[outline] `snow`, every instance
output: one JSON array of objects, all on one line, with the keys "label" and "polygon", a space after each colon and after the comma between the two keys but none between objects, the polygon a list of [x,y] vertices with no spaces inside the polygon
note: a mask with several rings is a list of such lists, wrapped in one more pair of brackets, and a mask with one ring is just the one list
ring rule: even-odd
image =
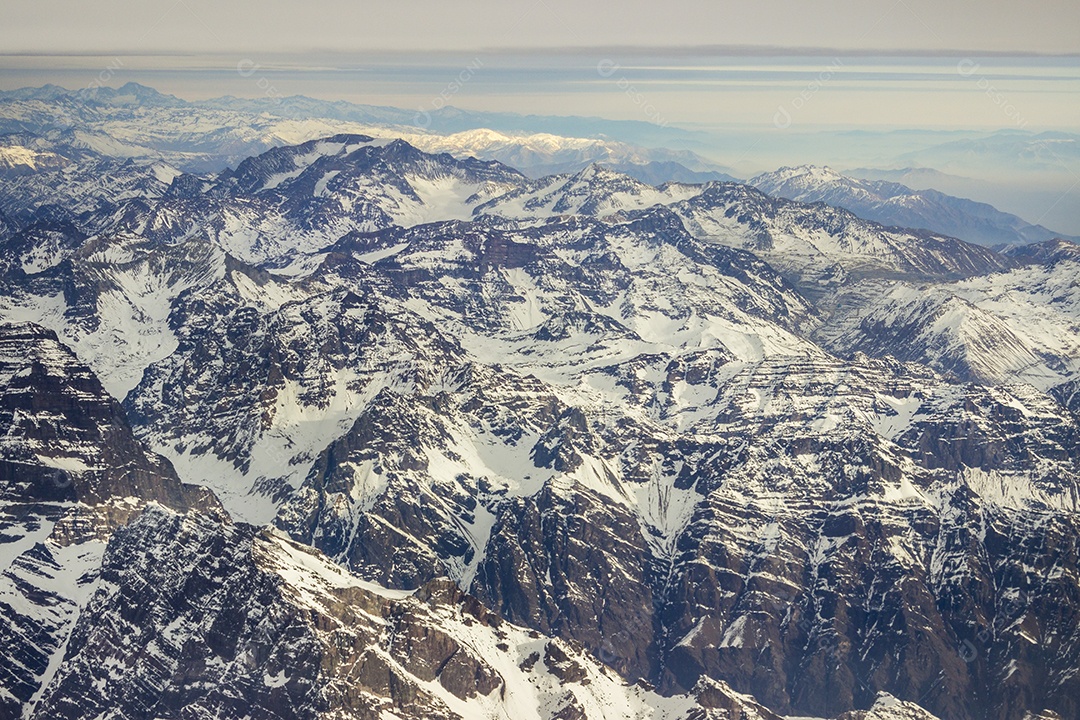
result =
[{"label": "snow", "polygon": [[422,207],[415,209],[411,212],[398,215],[402,225],[407,226],[443,220],[468,220],[472,213],[472,207],[467,201],[480,189],[481,185],[463,182],[452,176],[429,178],[416,175],[407,175],[406,179],[422,202]]},{"label": "snow", "polygon": [[67,457],[55,455],[46,455],[38,454],[36,457],[37,462],[44,466],[58,469],[70,472],[79,473],[85,472],[91,469],[86,463],[84,459],[76,457]]},{"label": "snow", "polygon": [[187,289],[210,282],[223,271],[223,257],[209,257],[204,267],[181,277],[172,276],[157,265],[153,251],[146,250],[136,238],[123,238],[111,243],[101,253],[86,260],[101,269],[105,286],[97,298],[96,313],[99,324],[89,332],[78,319],[66,316],[68,308],[63,292],[52,295],[12,295],[0,299],[0,317],[12,322],[34,322],[55,331],[61,340],[72,347],[80,359],[93,369],[110,395],[121,401],[141,380],[146,367],[169,356],[176,350],[178,342],[169,325],[172,301]]},{"label": "snow", "polygon": [[660,458],[654,458],[649,481],[631,486],[638,515],[643,527],[643,535],[660,558],[673,558],[678,540],[690,521],[697,504],[704,498],[694,488],[682,489],[675,487],[674,478],[664,474],[660,465]]},{"label": "snow", "polygon": [[285,279],[279,279],[274,275],[269,282],[258,283],[245,273],[238,271],[234,271],[229,274],[229,279],[236,288],[242,298],[254,304],[262,307],[264,311],[276,311],[287,303],[306,299],[307,295],[299,290]]},{"label": "snow", "polygon": [[874,419],[875,431],[880,435],[890,440],[894,440],[905,432],[910,426],[914,418],[919,412],[923,405],[923,400],[916,395],[912,395],[905,398],[897,398],[887,395],[880,395],[878,399],[890,407],[891,413],[875,414]]},{"label": "snow", "polygon": [[897,484],[886,483],[885,486],[884,498],[886,502],[897,504],[909,504],[914,501],[920,504],[929,504],[928,498],[913,485],[909,476],[905,474],[902,474]]},{"label": "snow", "polygon": [[[674,720],[685,716],[696,705],[690,697],[681,695],[665,698],[637,686],[628,685],[613,673],[586,656],[571,649],[557,640],[530,637],[528,631],[503,623],[498,634],[480,623],[466,623],[459,610],[445,609],[436,613],[439,625],[470,650],[470,654],[484,659],[504,681],[503,687],[487,696],[479,696],[466,702],[449,693],[436,680],[420,684],[424,689],[445,702],[452,711],[466,718],[489,718],[493,720],[546,720],[558,707],[557,703],[568,694],[573,696],[589,718],[600,720]],[[586,670],[586,678],[579,682],[565,683],[549,671],[546,662],[545,646],[550,642],[559,643],[562,650]],[[537,653],[541,659],[530,672],[520,668],[521,663],[532,653]],[[498,647],[500,641],[509,647],[506,651]]]},{"label": "snow", "polygon": [[401,243],[382,249],[354,255],[357,260],[367,263],[373,264],[383,259],[396,255],[409,245],[406,243]]},{"label": "snow", "polygon": [[1063,512],[1074,513],[1080,511],[1080,500],[1074,492],[1060,491],[1055,487],[1045,488],[1038,481],[1041,475],[1038,471],[1025,471],[1011,472],[1000,470],[986,470],[979,468],[963,467],[959,474],[959,479],[969,487],[985,502],[995,506],[1016,510],[1043,509],[1051,509]]},{"label": "snow", "polygon": [[284,532],[267,527],[257,541],[256,549],[275,572],[296,592],[299,599],[313,607],[322,606],[328,594],[338,589],[357,588],[387,599],[401,599],[412,595],[411,591],[389,589],[362,579],[339,566],[311,547],[292,541]]},{"label": "snow", "polygon": [[729,648],[727,647],[739,648],[743,647],[744,641],[744,637],[748,616],[744,615],[738,617],[732,622],[727,627],[719,645],[720,648]]},{"label": "snow", "polygon": [[263,683],[268,687],[274,688],[281,687],[287,684],[290,679],[283,671],[280,671],[274,675],[264,674],[263,679]]},{"label": "snow", "polygon": [[32,169],[37,169],[36,161],[40,154],[38,152],[22,146],[0,146],[0,167],[15,167],[21,165],[26,166]]},{"label": "snow", "polygon": [[0,576],[0,601],[9,607],[12,612],[31,617],[42,624],[52,635],[60,640],[60,645],[49,657],[48,665],[38,677],[40,684],[38,690],[24,705],[24,716],[29,717],[59,669],[65,656],[68,637],[81,610],[98,586],[96,574],[104,554],[105,542],[96,541],[67,545],[58,545],[48,537],[54,527],[51,522],[43,522],[38,530],[27,532],[15,547],[5,544],[5,555],[14,561],[34,545],[24,547],[29,540],[34,544],[42,542],[54,561],[49,564],[34,562],[32,568],[24,566],[8,566]]},{"label": "snow", "polygon": [[516,443],[506,442],[495,436],[486,433],[474,437],[469,445],[456,447],[472,475],[479,477],[487,477],[495,485],[503,485],[511,497],[534,495],[554,475],[553,471],[535,466],[530,456],[531,450],[539,439],[539,435],[535,433],[524,434]]},{"label": "snow", "polygon": [[693,647],[693,642],[703,627],[706,617],[700,617],[691,629],[676,645],[676,647]]},{"label": "snow", "polygon": [[195,454],[177,451],[173,445],[162,445],[154,443],[153,451],[167,458],[183,481],[209,487],[232,517],[237,520],[257,525],[264,525],[272,521],[277,513],[277,503],[267,496],[253,491],[253,481],[244,479],[232,463],[221,459],[210,453]]}]

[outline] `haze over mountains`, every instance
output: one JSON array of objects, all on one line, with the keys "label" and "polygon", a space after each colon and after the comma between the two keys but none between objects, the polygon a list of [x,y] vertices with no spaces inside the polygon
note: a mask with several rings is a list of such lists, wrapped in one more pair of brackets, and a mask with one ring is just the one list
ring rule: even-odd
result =
[{"label": "haze over mountains", "polygon": [[[254,116],[247,107],[199,107],[128,85],[113,93],[70,93],[48,88],[0,96],[5,166],[0,172],[0,559],[0,716],[42,718],[191,716],[229,718],[829,718],[947,720],[1075,717],[1080,711],[1080,245],[971,202],[804,167],[733,183],[701,158],[613,141],[483,130],[428,135],[369,120]],[[997,250],[986,246],[994,232],[1038,242]],[[867,217],[894,207],[918,227]],[[928,227],[948,222],[979,239]]]},{"label": "haze over mountains", "polygon": [[[12,172],[29,165],[44,165],[87,150],[111,157],[158,159],[184,171],[217,171],[277,145],[296,143],[341,132],[354,132],[403,139],[424,151],[502,161],[532,177],[577,171],[596,161],[650,184],[736,180],[736,171],[688,150],[665,149],[702,143],[692,132],[640,122],[463,112],[450,106],[430,113],[297,97],[250,100],[229,97],[191,103],[132,82],[115,89],[104,87],[71,91],[55,86],[0,92],[0,129],[9,134],[0,146],[0,167]],[[855,180],[856,176],[891,178],[895,171],[857,169],[851,177],[830,177],[803,167],[777,174],[757,174],[750,182],[789,199],[828,202],[884,224],[924,228],[985,245],[1014,244],[1070,236],[1037,226],[986,205],[932,190],[934,184],[962,192],[980,187],[966,178],[910,168],[905,177],[922,190]],[[1014,134],[983,140],[976,154],[986,154],[985,163],[1011,168],[1018,158],[1044,157],[1051,167],[1069,159],[1076,140],[1060,133],[1052,139],[1022,138]],[[967,147],[964,157],[971,157],[971,148],[954,141],[941,147]],[[1054,149],[1038,150],[1052,140]]]}]

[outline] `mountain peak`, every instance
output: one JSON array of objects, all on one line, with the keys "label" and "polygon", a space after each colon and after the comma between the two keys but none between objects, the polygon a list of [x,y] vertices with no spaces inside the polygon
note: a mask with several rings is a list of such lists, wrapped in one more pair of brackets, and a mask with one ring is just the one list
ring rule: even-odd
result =
[{"label": "mountain peak", "polygon": [[620,177],[628,177],[614,171],[597,162],[592,162],[574,175],[574,178],[584,181],[589,181],[610,179]]},{"label": "mountain peak", "polygon": [[783,166],[772,172],[763,173],[751,179],[750,184],[756,185],[767,180],[773,182],[785,182],[797,179],[802,179],[815,182],[853,182],[853,179],[843,175],[826,165],[821,166],[809,164],[794,166]]}]

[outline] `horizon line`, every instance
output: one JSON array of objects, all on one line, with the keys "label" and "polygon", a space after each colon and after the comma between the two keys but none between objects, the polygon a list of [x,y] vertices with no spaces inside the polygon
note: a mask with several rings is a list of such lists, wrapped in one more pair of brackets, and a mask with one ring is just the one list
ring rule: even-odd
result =
[{"label": "horizon line", "polygon": [[41,51],[33,50],[0,52],[0,57],[44,58],[115,57],[203,57],[232,56],[253,52],[275,57],[320,56],[356,57],[369,56],[418,56],[507,55],[544,55],[563,56],[603,52],[633,54],[650,54],[671,57],[705,56],[724,57],[816,57],[832,55],[850,57],[961,57],[965,56],[1064,59],[1080,59],[1080,50],[1065,52],[1043,52],[1031,50],[1007,50],[979,48],[886,48],[729,44],[707,45],[610,45],[524,46],[512,47],[496,46],[477,49],[431,48],[379,48],[365,49],[323,48],[299,48],[288,50],[270,50],[251,48],[196,51],[172,48],[147,50],[131,49],[88,49]]}]

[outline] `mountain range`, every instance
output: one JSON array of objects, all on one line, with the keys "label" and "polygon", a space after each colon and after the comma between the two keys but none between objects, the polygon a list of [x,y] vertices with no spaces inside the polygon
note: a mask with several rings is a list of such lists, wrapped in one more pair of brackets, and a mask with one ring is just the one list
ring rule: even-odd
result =
[{"label": "mountain range", "polygon": [[[23,126],[10,145],[59,156],[0,174],[0,472],[0,613],[5,635],[0,717],[437,718],[836,718],[840,720],[1070,718],[1080,713],[1080,339],[1076,244],[1062,238],[1000,252],[940,232],[883,225],[832,205],[788,199],[728,180],[651,184],[600,163],[538,179],[497,161],[463,158],[369,133],[339,133],[264,149],[227,168],[193,171],[87,142],[80,153],[57,153],[58,139]],[[14,101],[66,106],[63,94]]]},{"label": "mountain range", "polygon": [[[245,99],[228,97],[192,103],[133,82],[117,88],[103,87],[70,91],[54,85],[0,92],[0,136],[27,133],[71,148],[95,150],[107,156],[162,160],[188,171],[220,170],[271,148],[347,132],[403,139],[423,150],[500,160],[534,176],[580,169],[593,162],[615,163],[635,172],[672,179],[729,179],[729,170],[687,150],[666,150],[665,141],[677,142],[691,133],[646,122],[466,112],[449,106],[426,114],[399,108],[322,101],[304,97]],[[19,157],[9,155],[0,164],[20,163]]]}]

